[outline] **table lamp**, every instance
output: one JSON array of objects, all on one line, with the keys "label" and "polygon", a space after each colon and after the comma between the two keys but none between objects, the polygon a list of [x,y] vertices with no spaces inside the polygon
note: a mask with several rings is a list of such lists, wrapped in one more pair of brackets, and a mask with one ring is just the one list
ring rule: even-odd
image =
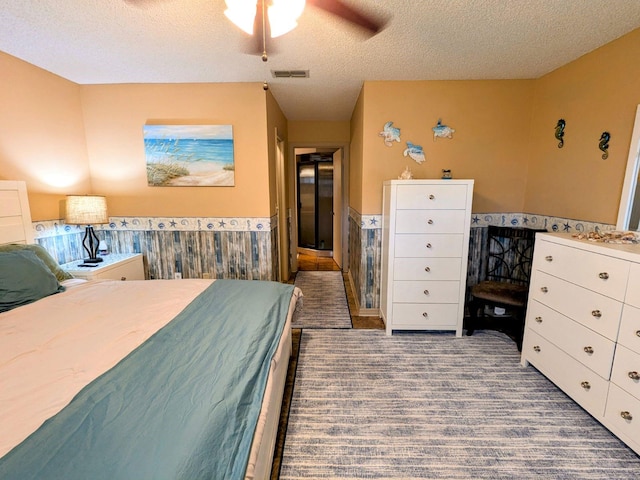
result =
[{"label": "table lamp", "polygon": [[98,257],[99,240],[93,229],[92,224],[104,224],[108,223],[108,219],[106,199],[104,196],[94,195],[70,195],[66,197],[66,203],[65,224],[86,225],[85,235],[82,243],[88,257],[83,260],[86,263],[98,263],[104,260]]}]

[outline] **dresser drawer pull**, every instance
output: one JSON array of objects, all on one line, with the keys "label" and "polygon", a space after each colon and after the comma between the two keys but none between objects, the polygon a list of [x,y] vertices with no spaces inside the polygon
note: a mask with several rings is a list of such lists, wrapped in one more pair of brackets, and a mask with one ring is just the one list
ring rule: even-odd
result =
[{"label": "dresser drawer pull", "polygon": [[427,222],[430,226],[431,225],[434,223],[432,219],[428,219]]},{"label": "dresser drawer pull", "polygon": [[428,198],[431,200],[434,200],[435,198],[436,197],[432,194],[430,194]]},{"label": "dresser drawer pull", "polygon": [[540,346],[536,345],[532,347],[534,348],[533,349],[534,351],[539,353],[541,350]]},{"label": "dresser drawer pull", "polygon": [[430,272],[430,267],[428,266],[424,268],[425,272]]},{"label": "dresser drawer pull", "polygon": [[628,376],[633,380],[640,380],[640,374],[636,371],[630,371],[632,372],[628,372]]},{"label": "dresser drawer pull", "polygon": [[594,351],[593,347],[589,346],[585,346],[587,347],[584,347],[584,352],[590,355],[594,353]]},{"label": "dresser drawer pull", "polygon": [[542,317],[541,317],[537,316],[539,317],[535,317],[535,321],[538,323],[542,323],[543,321]]},{"label": "dresser drawer pull", "polygon": [[428,317],[428,313],[427,312],[423,312],[422,316],[426,318]]},{"label": "dresser drawer pull", "polygon": [[609,274],[606,272],[603,272],[599,273],[599,278],[605,280],[607,280],[609,278]]},{"label": "dresser drawer pull", "polygon": [[600,310],[593,310],[591,313],[593,317],[597,318],[601,318],[602,314]]},{"label": "dresser drawer pull", "polygon": [[585,381],[581,382],[581,387],[586,390],[589,390],[591,387],[590,383],[588,381]]},{"label": "dresser drawer pull", "polygon": [[640,330],[638,330],[634,333],[636,333],[636,336],[640,337]]},{"label": "dresser drawer pull", "polygon": [[546,287],[541,287],[540,289],[542,293],[546,293],[548,292],[548,288]]},{"label": "dresser drawer pull", "polygon": [[549,262],[552,262],[553,261],[553,257],[550,255],[549,255],[545,257],[545,260]]},{"label": "dresser drawer pull", "polygon": [[431,243],[427,243],[426,246],[426,248],[430,249],[432,248],[432,244]]},{"label": "dresser drawer pull", "polygon": [[124,276],[122,276],[120,280],[122,281],[126,281],[127,278]]},{"label": "dresser drawer pull", "polygon": [[425,294],[423,295],[429,295],[430,293],[428,289],[425,289],[423,293]]},{"label": "dresser drawer pull", "polygon": [[621,413],[620,411],[620,416],[625,420],[630,421],[634,418],[633,417],[631,413],[627,411],[622,411]]}]

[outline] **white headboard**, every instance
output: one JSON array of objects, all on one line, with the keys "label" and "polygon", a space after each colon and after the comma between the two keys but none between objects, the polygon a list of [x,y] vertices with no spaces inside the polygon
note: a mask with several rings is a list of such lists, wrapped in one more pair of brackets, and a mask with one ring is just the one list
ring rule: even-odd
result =
[{"label": "white headboard", "polygon": [[14,243],[29,244],[34,243],[34,235],[27,195],[26,185],[24,181],[8,181],[0,180],[0,244]]}]

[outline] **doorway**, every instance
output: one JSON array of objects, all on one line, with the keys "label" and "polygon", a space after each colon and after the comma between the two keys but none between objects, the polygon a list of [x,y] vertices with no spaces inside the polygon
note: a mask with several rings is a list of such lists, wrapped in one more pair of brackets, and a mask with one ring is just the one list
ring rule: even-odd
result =
[{"label": "doorway", "polygon": [[332,154],[318,153],[298,154],[296,160],[297,167],[298,217],[298,247],[315,251],[321,256],[332,256],[333,246],[333,158]]},{"label": "doorway", "polygon": [[[314,143],[313,144],[289,143],[290,157],[295,160],[289,163],[288,173],[291,184],[294,187],[290,193],[289,199],[291,211],[291,247],[290,251],[292,272],[299,271],[298,259],[303,255],[323,256],[328,259],[332,259],[340,271],[348,262],[348,207],[349,203],[348,188],[349,183],[348,166],[349,147],[348,143]],[[320,250],[303,248],[298,242],[299,222],[299,199],[298,162],[307,154],[320,154],[332,158],[333,170],[333,200],[331,208],[332,216],[332,250]]]}]

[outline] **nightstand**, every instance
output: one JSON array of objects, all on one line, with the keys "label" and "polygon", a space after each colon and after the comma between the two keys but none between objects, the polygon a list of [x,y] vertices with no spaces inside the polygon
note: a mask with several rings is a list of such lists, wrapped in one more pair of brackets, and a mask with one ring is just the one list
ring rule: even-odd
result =
[{"label": "nightstand", "polygon": [[61,265],[61,268],[77,278],[89,280],[103,279],[122,280],[145,280],[142,254],[136,253],[126,253],[124,254],[111,254],[103,256],[103,262],[95,264],[96,266],[87,267],[79,266],[85,262],[79,260]]}]

